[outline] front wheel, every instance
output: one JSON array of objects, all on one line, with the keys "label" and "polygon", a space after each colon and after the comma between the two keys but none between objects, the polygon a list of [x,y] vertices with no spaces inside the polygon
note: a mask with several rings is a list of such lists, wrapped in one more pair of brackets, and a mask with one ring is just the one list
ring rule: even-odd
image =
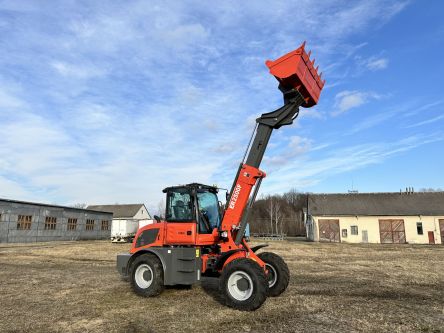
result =
[{"label": "front wheel", "polygon": [[266,299],[268,288],[268,286],[264,270],[255,262],[253,260],[244,258],[232,260],[223,270],[220,280],[220,291],[225,301],[226,305],[235,309],[245,311],[250,311],[255,310],[261,306]]},{"label": "front wheel", "polygon": [[164,289],[163,276],[163,268],[159,259],[153,254],[147,253],[149,254],[143,254],[135,259],[130,268],[130,281],[133,289],[139,296],[150,297],[155,296],[161,293]]},{"label": "front wheel", "polygon": [[275,253],[268,252],[264,252],[257,255],[261,260],[265,262],[268,272],[267,277],[269,289],[268,290],[268,296],[278,296],[285,291],[289,283],[290,273],[287,265],[283,259]]}]

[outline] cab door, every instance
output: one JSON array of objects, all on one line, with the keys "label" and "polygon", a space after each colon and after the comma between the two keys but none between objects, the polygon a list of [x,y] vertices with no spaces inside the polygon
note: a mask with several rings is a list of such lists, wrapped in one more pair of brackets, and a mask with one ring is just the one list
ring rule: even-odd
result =
[{"label": "cab door", "polygon": [[167,228],[166,232],[165,245],[194,245],[196,242],[196,222],[187,223],[183,222],[177,223],[171,222],[166,224],[166,228]]},{"label": "cab door", "polygon": [[197,230],[194,210],[193,199],[191,194],[187,188],[174,188],[167,192],[166,222],[165,239],[165,245],[194,245],[196,242],[196,232]]}]

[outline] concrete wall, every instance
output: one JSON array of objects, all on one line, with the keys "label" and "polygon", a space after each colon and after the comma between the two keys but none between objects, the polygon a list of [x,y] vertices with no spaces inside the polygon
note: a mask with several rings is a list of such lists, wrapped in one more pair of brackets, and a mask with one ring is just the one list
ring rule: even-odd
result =
[{"label": "concrete wall", "polygon": [[[444,216],[312,216],[313,230],[312,236],[309,233],[309,227],[307,224],[307,235],[310,240],[319,241],[319,234],[318,219],[339,219],[341,242],[355,243],[359,243],[363,242],[362,233],[365,229],[368,234],[368,243],[380,243],[379,219],[400,219],[404,220],[405,233],[406,237],[406,242],[412,244],[429,244],[428,234],[429,230],[434,232],[435,244],[441,244],[441,238],[439,224],[439,219],[444,219]],[[417,222],[422,222],[423,230],[423,235],[418,235],[417,230]],[[351,226],[358,226],[358,235],[351,235]],[[347,237],[342,237],[342,229],[347,229]]]},{"label": "concrete wall", "polygon": [[[0,201],[0,212],[1,216],[0,225],[0,243],[34,242],[41,241],[68,240],[95,239],[110,239],[112,214],[103,213],[84,210],[59,207],[40,206],[36,204],[17,203],[5,201]],[[32,222],[30,230],[17,230],[18,215],[32,215]],[[47,216],[57,217],[56,230],[45,230],[45,220]],[[77,218],[77,223],[76,230],[67,230],[68,218]],[[85,225],[87,219],[95,219],[94,230],[87,231]],[[109,230],[101,230],[101,220],[109,220]]]}]

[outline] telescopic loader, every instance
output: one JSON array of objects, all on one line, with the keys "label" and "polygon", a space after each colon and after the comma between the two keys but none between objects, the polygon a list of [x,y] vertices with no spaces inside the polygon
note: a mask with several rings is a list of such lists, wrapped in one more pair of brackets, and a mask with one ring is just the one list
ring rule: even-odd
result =
[{"label": "telescopic loader", "polygon": [[279,296],[289,285],[290,273],[286,264],[280,256],[270,252],[255,253],[266,245],[250,247],[244,236],[249,211],[253,204],[262,180],[266,175],[259,167],[273,130],[293,123],[299,112],[299,107],[309,108],[317,104],[322,89],[325,84],[306,51],[304,42],[299,48],[275,60],[265,62],[270,72],[279,82],[279,89],[283,93],[284,105],[275,111],[263,114],[256,121],[256,127],[234,180],[231,190],[227,195],[227,205],[220,210],[217,194],[219,188],[195,183],[165,188],[166,198],[165,220],[156,217],[157,222],[139,229],[134,239],[130,252],[117,255],[117,269],[122,276],[128,278],[134,291],[139,295],[147,297],[155,296],[161,293],[165,286],[178,285],[191,285],[200,281],[203,276],[219,276],[219,289],[226,305],[239,310],[254,310],[260,307],[268,296]]}]

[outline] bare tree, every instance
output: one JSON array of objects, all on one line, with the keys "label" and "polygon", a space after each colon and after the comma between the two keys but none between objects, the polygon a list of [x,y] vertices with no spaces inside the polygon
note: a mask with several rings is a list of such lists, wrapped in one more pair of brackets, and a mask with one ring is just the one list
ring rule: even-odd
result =
[{"label": "bare tree", "polygon": [[275,207],[274,206],[273,197],[271,196],[267,196],[266,200],[269,201],[266,210],[269,215],[270,219],[271,234],[272,232],[273,234],[273,223],[274,211]]},{"label": "bare tree", "polygon": [[[281,204],[278,200],[275,200],[274,209],[274,217],[276,229],[276,234],[279,234],[279,224],[281,223],[283,215],[282,213]],[[281,227],[281,234],[282,232],[282,225]]]},{"label": "bare tree", "polygon": [[254,207],[249,217],[249,222],[253,233],[274,233],[283,234],[283,233],[294,236],[304,234],[305,232],[305,227],[302,213],[307,204],[307,193],[298,192],[297,190],[293,189],[288,192],[281,195],[276,194],[274,195],[261,195],[259,199],[254,203]]},{"label": "bare tree", "polygon": [[295,206],[297,203],[301,194],[301,193],[296,190],[298,189],[292,188],[287,192],[283,194],[283,199],[290,205]]},{"label": "bare tree", "polygon": [[163,219],[165,214],[166,207],[165,200],[163,199],[159,201],[157,208],[157,215],[161,218]]}]

